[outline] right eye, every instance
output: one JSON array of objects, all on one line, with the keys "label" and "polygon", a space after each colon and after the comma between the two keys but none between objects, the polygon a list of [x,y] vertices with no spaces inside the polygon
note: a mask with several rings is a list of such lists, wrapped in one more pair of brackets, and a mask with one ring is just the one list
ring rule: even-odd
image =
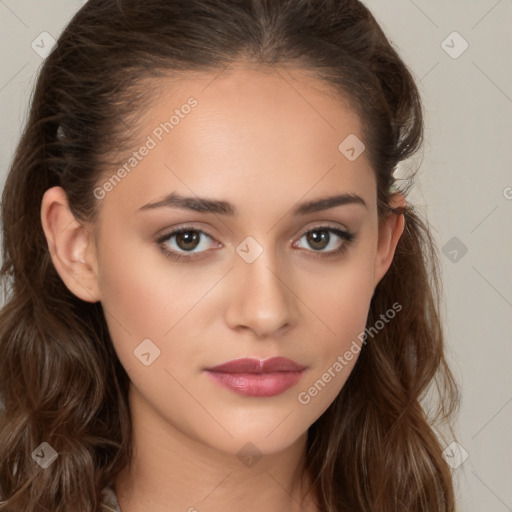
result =
[{"label": "right eye", "polygon": [[166,256],[176,260],[189,260],[193,258],[187,254],[195,254],[207,251],[209,245],[208,240],[212,241],[213,238],[205,232],[199,229],[190,227],[182,227],[160,237],[156,241],[159,246]]}]

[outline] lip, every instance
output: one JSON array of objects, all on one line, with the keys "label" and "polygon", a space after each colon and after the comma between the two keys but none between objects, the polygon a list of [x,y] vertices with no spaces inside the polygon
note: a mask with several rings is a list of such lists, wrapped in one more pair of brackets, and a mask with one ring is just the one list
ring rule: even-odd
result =
[{"label": "lip", "polygon": [[265,360],[261,360],[256,358],[242,358],[234,360],[212,367],[205,368],[209,371],[229,373],[243,373],[260,374],[276,372],[294,372],[304,370],[305,367],[288,358],[282,357],[273,357]]},{"label": "lip", "polygon": [[298,364],[290,359],[282,357],[274,357],[264,360],[253,358],[243,358],[231,361],[209,368],[205,368],[206,374],[218,384],[239,394],[250,396],[268,397],[279,395],[294,385],[298,383],[307,367]]}]

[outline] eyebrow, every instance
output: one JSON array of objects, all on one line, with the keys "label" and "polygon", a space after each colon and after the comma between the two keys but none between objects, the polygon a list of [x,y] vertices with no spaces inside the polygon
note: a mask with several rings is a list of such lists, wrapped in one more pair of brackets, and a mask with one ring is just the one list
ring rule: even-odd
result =
[{"label": "eyebrow", "polygon": [[[165,207],[183,209],[197,212],[236,216],[237,211],[234,205],[226,201],[197,197],[187,197],[173,192],[158,201],[145,204],[137,210],[142,211],[152,210]],[[338,195],[322,197],[322,198],[300,203],[293,208],[292,215],[304,215],[329,209],[339,206],[351,204],[359,204],[368,209],[367,205],[363,198],[356,194],[348,193],[338,194]]]}]

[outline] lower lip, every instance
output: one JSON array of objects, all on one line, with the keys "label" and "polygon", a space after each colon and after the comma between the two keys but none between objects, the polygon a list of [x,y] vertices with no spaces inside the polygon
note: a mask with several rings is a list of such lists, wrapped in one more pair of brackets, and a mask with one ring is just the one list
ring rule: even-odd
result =
[{"label": "lower lip", "polygon": [[224,373],[220,372],[206,371],[208,376],[220,385],[237,393],[248,396],[268,397],[280,394],[299,382],[305,370],[292,372],[276,372],[264,374],[236,373]]}]

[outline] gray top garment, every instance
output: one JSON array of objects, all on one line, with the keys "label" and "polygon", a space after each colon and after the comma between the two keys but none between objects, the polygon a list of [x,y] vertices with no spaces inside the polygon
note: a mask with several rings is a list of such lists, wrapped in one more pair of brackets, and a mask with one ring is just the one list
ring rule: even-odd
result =
[{"label": "gray top garment", "polygon": [[102,490],[101,497],[102,495],[101,504],[103,509],[107,512],[122,512],[119,506],[115,492],[112,483],[106,487]]}]

